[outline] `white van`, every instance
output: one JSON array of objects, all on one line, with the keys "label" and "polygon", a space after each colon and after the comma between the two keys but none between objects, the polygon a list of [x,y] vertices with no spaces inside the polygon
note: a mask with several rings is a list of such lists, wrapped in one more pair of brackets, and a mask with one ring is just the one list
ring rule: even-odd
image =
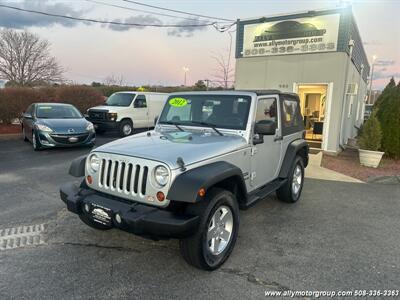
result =
[{"label": "white van", "polygon": [[134,129],[154,127],[156,118],[160,113],[166,101],[168,94],[162,93],[125,91],[112,94],[107,100],[105,105],[93,107],[88,110],[88,120],[94,124],[96,131],[100,133],[109,130],[118,130],[121,136],[127,136],[133,133]]}]

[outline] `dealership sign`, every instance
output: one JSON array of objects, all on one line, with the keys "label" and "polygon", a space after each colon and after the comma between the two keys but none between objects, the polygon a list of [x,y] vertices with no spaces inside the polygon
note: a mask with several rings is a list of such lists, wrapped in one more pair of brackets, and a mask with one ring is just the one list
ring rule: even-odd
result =
[{"label": "dealership sign", "polygon": [[338,33],[340,14],[332,14],[313,17],[301,18],[279,21],[244,25],[243,53],[244,57],[294,54],[320,52],[336,51],[337,47]]}]

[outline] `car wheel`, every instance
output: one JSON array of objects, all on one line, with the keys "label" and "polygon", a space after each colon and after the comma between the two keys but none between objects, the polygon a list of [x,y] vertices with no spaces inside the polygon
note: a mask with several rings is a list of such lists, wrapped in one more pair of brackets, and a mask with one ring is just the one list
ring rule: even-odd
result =
[{"label": "car wheel", "polygon": [[37,151],[41,150],[41,144],[39,138],[36,134],[37,133],[33,132],[32,137],[32,145],[34,150]]},{"label": "car wheel", "polygon": [[83,223],[84,223],[90,227],[95,229],[104,231],[107,230],[111,229],[112,227],[100,224],[101,223],[96,222],[91,219],[85,214],[80,214],[79,217]]},{"label": "car wheel", "polygon": [[120,136],[125,137],[131,135],[133,132],[133,126],[131,121],[129,120],[123,120],[120,124],[119,130]]},{"label": "car wheel", "polygon": [[286,183],[280,187],[277,191],[277,197],[282,201],[289,203],[294,203],[298,201],[300,197],[302,190],[304,182],[304,164],[302,158],[297,155],[294,161],[290,170],[289,176]]},{"label": "car wheel", "polygon": [[23,139],[24,141],[28,141],[27,137],[26,136],[25,128],[23,126],[22,129],[22,133]]},{"label": "car wheel", "polygon": [[214,270],[220,267],[227,259],[230,255],[234,247],[237,237],[239,226],[239,211],[236,198],[231,192],[218,188],[214,188],[208,192],[207,198],[200,203],[188,206],[188,213],[199,215],[201,219],[199,227],[194,235],[188,238],[180,240],[180,250],[185,260],[190,264],[200,269],[209,270]]}]

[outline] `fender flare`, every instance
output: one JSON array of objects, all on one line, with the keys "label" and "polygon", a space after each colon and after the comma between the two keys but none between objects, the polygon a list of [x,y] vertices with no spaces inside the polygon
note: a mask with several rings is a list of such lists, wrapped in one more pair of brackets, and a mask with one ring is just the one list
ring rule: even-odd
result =
[{"label": "fender flare", "polygon": [[72,176],[77,177],[81,177],[85,176],[85,167],[87,156],[88,155],[83,155],[73,160],[70,166],[69,170],[69,174]]},{"label": "fender flare", "polygon": [[220,182],[234,176],[236,181],[238,178],[238,183],[243,191],[247,191],[245,183],[241,169],[225,161],[219,161],[221,162],[216,162],[189,170],[176,177],[169,190],[167,198],[172,201],[191,203],[197,203],[204,199],[198,195],[198,191],[203,187],[206,191],[211,187]]},{"label": "fender flare", "polygon": [[305,158],[304,165],[306,167],[308,163],[308,158],[309,146],[307,142],[303,139],[299,139],[292,142],[288,145],[284,159],[282,163],[282,164],[279,175],[280,178],[287,178],[290,169],[293,161],[299,151],[304,151]]}]

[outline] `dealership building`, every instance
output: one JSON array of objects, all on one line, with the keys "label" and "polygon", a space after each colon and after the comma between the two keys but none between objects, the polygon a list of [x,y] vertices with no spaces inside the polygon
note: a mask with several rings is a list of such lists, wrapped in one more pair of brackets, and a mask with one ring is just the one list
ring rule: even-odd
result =
[{"label": "dealership building", "polygon": [[350,7],[325,10],[313,11],[284,15],[238,20],[236,43],[236,64],[235,89],[254,89],[258,90],[271,89],[277,89],[287,92],[295,92],[300,96],[302,113],[306,130],[306,137],[311,147],[320,148],[327,152],[338,153],[347,143],[349,138],[353,138],[357,133],[357,128],[362,124],[364,105],[367,93],[367,79],[370,68],[354,16]]}]

